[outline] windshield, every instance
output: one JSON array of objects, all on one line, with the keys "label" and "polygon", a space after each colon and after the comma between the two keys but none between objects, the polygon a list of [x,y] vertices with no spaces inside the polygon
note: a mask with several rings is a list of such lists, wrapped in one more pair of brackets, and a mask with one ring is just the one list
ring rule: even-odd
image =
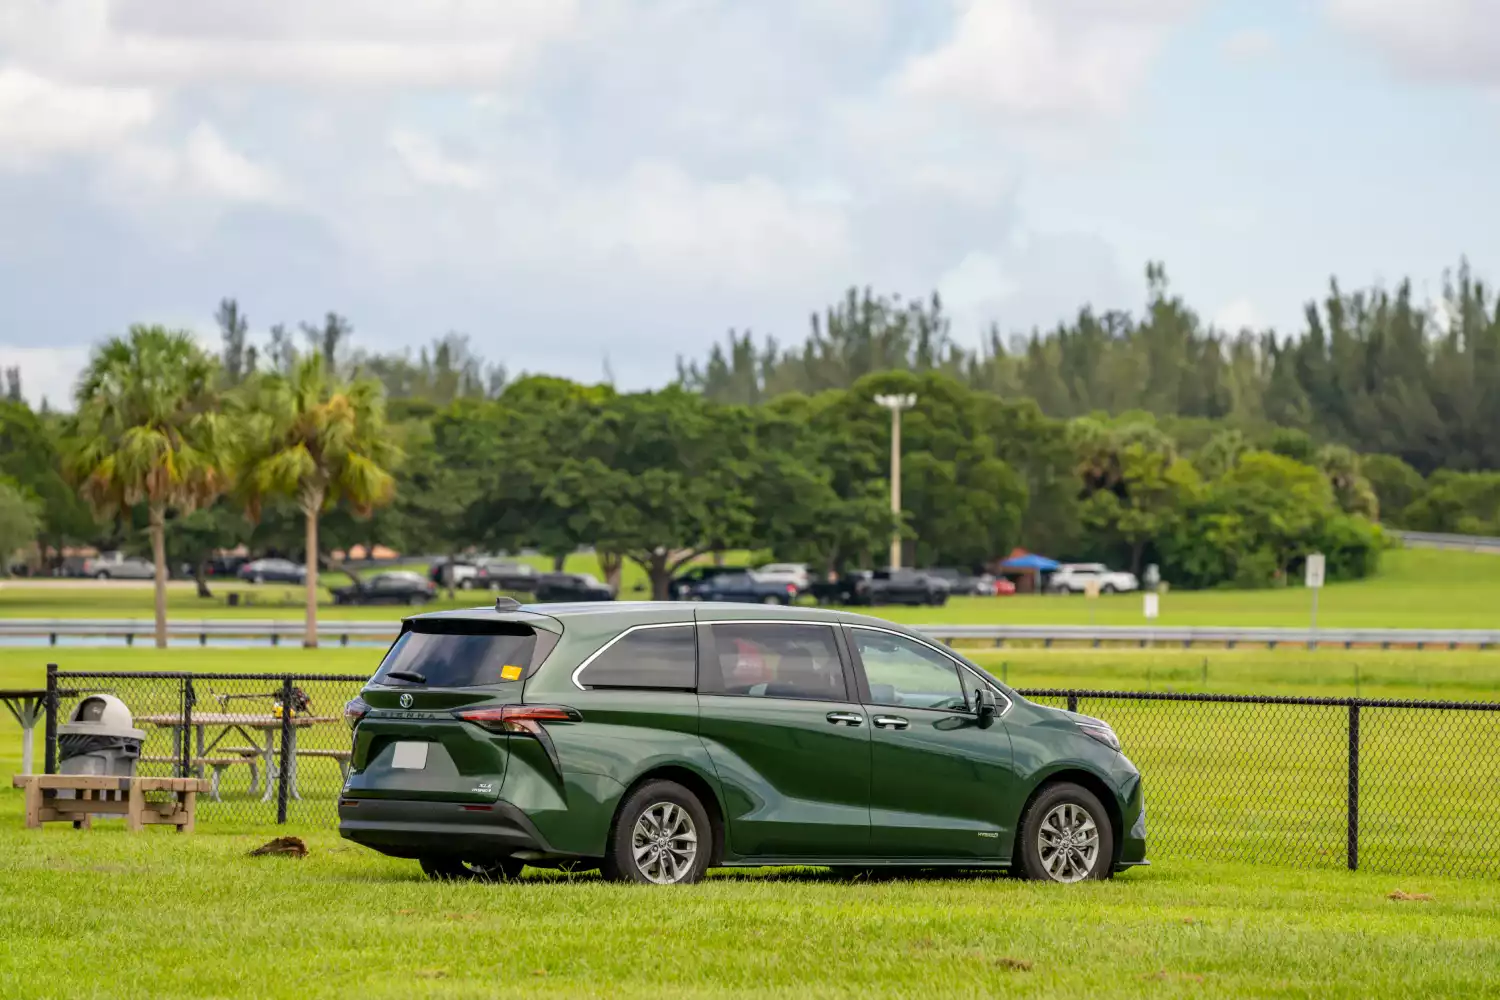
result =
[{"label": "windshield", "polygon": [[422,623],[403,632],[390,649],[373,678],[375,683],[393,686],[415,686],[433,688],[485,686],[521,681],[530,676],[556,645],[557,636],[523,625],[451,621]]}]

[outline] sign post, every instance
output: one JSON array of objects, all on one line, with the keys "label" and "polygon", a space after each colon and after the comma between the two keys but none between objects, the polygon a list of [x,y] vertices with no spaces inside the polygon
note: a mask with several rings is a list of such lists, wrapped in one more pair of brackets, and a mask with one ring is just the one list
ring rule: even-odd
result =
[{"label": "sign post", "polygon": [[1305,586],[1312,591],[1311,614],[1311,632],[1308,643],[1308,649],[1315,649],[1317,645],[1317,613],[1319,592],[1324,585],[1326,566],[1325,556],[1321,552],[1307,555],[1305,569]]}]

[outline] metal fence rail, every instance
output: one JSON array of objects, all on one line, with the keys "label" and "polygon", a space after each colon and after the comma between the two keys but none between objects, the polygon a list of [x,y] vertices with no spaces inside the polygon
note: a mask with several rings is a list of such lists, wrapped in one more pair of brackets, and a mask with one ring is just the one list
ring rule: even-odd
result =
[{"label": "metal fence rail", "polygon": [[[1405,872],[1500,875],[1500,840],[1491,834],[1500,818],[1500,703],[1437,702],[1046,689],[1021,692],[1033,700],[1104,719],[1112,725],[1145,779],[1149,855],[1157,863],[1192,859]],[[56,767],[56,725],[86,693],[105,691],[123,699],[147,734],[140,774],[217,776],[216,792],[199,803],[199,821],[212,827],[284,822],[331,826],[351,743],[341,708],[367,682],[364,676],[153,673],[81,673],[48,670],[47,770]]]},{"label": "metal fence rail", "polygon": [[1442,549],[1500,554],[1500,538],[1496,537],[1385,529],[1386,533],[1398,539],[1407,547]]},{"label": "metal fence rail", "polygon": [[[1168,627],[1154,626],[985,625],[937,624],[914,626],[937,641],[989,642],[997,646],[1011,643],[1161,646],[1219,645],[1232,648],[1239,645],[1328,647],[1413,647],[1421,649],[1500,648],[1500,629],[1377,629],[1241,627],[1217,626]],[[54,646],[60,637],[115,637],[128,644],[154,636],[154,622],[144,619],[0,619],[0,643],[7,637],[47,637]],[[233,619],[206,619],[169,621],[168,631],[170,638],[207,645],[216,640],[264,640],[275,646],[284,640],[300,641],[305,632],[301,620]],[[400,629],[400,619],[385,620],[320,620],[319,637],[328,642],[392,640]]]}]

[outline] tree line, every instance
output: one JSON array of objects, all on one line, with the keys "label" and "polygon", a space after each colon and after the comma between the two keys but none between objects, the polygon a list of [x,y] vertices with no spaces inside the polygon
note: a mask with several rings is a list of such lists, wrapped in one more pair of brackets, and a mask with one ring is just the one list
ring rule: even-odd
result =
[{"label": "tree line", "polygon": [[1070,322],[1008,338],[996,324],[975,350],[956,344],[940,296],[914,301],[857,289],[812,318],[805,341],[789,346],[734,329],[701,360],[678,360],[678,382],[719,402],[760,403],[785,393],[847,388],[864,375],[883,370],[941,371],[976,389],[1009,398],[1033,398],[1048,417],[1063,418],[1141,410],[1161,417],[1216,421],[1255,434],[1278,426],[1308,432],[1321,443],[1341,444],[1357,452],[1396,456],[1420,472],[1500,470],[1500,304],[1493,291],[1463,264],[1446,279],[1437,303],[1418,302],[1410,283],[1347,293],[1335,280],[1320,300],[1308,303],[1303,328],[1290,337],[1270,331],[1218,331],[1172,292],[1162,264],[1147,268],[1147,300],[1141,315],[1084,308]]},{"label": "tree line", "polygon": [[[914,563],[982,566],[1019,544],[1060,558],[1097,558],[1138,569],[1152,561],[1178,586],[1270,586],[1287,580],[1308,551],[1325,551],[1335,578],[1371,573],[1383,541],[1375,523],[1429,530],[1500,534],[1500,475],[1484,423],[1495,426],[1499,326],[1489,290],[1461,268],[1439,311],[1413,305],[1410,288],[1331,296],[1308,312],[1309,328],[1299,340],[1209,330],[1168,289],[1164,272],[1153,266],[1147,314],[1093,316],[1002,346],[997,332],[979,353],[955,347],[940,298],[909,302],[853,291],[817,318],[805,344],[787,349],[737,333],[661,391],[629,393],[537,375],[513,379],[450,333],[415,353],[375,354],[355,348],[351,322],[334,311],[293,331],[279,323],[257,344],[237,301],[225,299],[218,310],[223,349],[212,357],[185,334],[142,326],[97,348],[70,414],[28,409],[12,372],[0,408],[0,552],[31,542],[52,563],[64,545],[97,544],[149,552],[161,564],[204,566],[213,552],[243,544],[309,561],[309,638],[313,638],[318,554],[359,544],[428,552],[535,547],[558,558],[584,544],[595,547],[608,574],[628,558],[643,565],[658,595],[681,563],[703,552],[753,548],[829,570],[877,563],[896,529]],[[887,509],[889,416],[872,398],[893,391],[919,396],[904,422],[903,518],[897,526]]]}]

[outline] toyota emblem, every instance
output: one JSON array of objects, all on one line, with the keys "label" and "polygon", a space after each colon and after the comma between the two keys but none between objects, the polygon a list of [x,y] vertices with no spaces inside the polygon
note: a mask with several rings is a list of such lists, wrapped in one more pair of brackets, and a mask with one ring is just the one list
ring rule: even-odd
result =
[{"label": "toyota emblem", "polygon": [[413,699],[410,693],[403,693],[400,697],[399,701],[401,708],[410,708],[413,703]]}]

